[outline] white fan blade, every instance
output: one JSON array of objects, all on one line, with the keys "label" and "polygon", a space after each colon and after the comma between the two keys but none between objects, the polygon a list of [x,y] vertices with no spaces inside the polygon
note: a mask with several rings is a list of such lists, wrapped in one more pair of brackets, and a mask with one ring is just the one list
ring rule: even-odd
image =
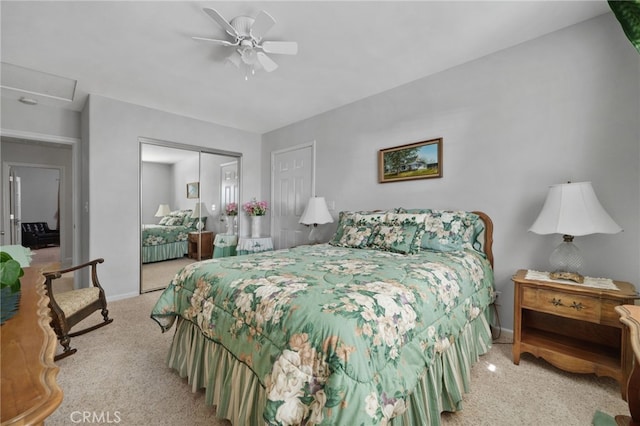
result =
[{"label": "white fan blade", "polygon": [[264,35],[272,28],[276,21],[268,13],[264,11],[260,11],[252,25],[250,31],[251,36],[257,40],[261,40]]},{"label": "white fan blade", "polygon": [[271,72],[278,68],[278,65],[264,53],[263,52],[259,52],[258,51],[257,56],[258,61],[267,72]]},{"label": "white fan blade", "polygon": [[261,46],[264,52],[269,53],[281,54],[296,55],[298,50],[298,46],[296,42],[274,41],[266,41],[261,44]]},{"label": "white fan blade", "polygon": [[192,39],[201,41],[205,41],[226,46],[235,46],[239,44],[237,43],[233,43],[228,41],[199,37],[192,37]]},{"label": "white fan blade", "polygon": [[223,28],[226,32],[235,37],[238,37],[238,33],[234,27],[230,23],[226,21],[222,15],[215,10],[210,8],[204,8],[203,11],[208,15]]}]

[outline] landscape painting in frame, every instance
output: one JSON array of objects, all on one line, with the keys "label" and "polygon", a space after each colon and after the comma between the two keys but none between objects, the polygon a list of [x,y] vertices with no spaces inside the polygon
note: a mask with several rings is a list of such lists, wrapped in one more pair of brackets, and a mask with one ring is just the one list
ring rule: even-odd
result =
[{"label": "landscape painting in frame", "polygon": [[187,199],[192,199],[199,198],[199,182],[195,182],[191,183],[187,183]]},{"label": "landscape painting in frame", "polygon": [[378,162],[379,168],[379,182],[382,183],[418,179],[433,178],[438,178],[442,177],[442,138],[438,138],[425,141],[408,144],[379,150]]}]

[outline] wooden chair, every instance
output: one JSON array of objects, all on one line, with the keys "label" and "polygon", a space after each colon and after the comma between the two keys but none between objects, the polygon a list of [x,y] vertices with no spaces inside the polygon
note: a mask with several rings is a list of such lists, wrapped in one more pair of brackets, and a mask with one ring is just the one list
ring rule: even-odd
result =
[{"label": "wooden chair", "polygon": [[[63,353],[56,355],[54,361],[59,360],[75,353],[77,349],[70,347],[70,338],[89,332],[106,325],[114,321],[108,317],[107,303],[104,291],[99,282],[97,274],[97,264],[105,262],[101,257],[86,263],[61,270],[45,272],[44,275],[46,279],[45,283],[50,301],[49,305],[52,317],[51,324],[63,348]],[[91,286],[64,292],[54,293],[52,287],[53,280],[61,278],[63,274],[91,266]],[[70,329],[97,310],[102,310],[103,322],[76,332],[71,333]]]}]

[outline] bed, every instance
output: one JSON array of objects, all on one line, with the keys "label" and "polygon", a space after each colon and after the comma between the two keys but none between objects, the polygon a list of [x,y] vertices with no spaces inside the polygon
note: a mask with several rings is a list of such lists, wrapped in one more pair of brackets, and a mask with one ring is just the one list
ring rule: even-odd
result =
[{"label": "bed", "polygon": [[[165,216],[160,220],[159,224],[143,224],[141,240],[142,242],[142,263],[148,263],[180,258],[184,257],[188,252],[188,233],[197,231],[197,218],[192,218],[192,210],[176,210]],[[206,222],[206,217],[202,217],[202,221]]]},{"label": "bed", "polygon": [[205,387],[206,403],[216,406],[216,416],[229,419],[235,425],[333,424],[338,425],[393,425],[440,424],[440,412],[461,410],[462,394],[469,390],[470,366],[491,347],[491,305],[495,299],[492,266],[492,222],[483,212],[396,209],[382,212],[340,212],[337,231],[329,243],[198,262],[182,268],[159,298],[150,315],[165,331],[177,326],[166,362],[183,377],[187,377],[194,392]]}]

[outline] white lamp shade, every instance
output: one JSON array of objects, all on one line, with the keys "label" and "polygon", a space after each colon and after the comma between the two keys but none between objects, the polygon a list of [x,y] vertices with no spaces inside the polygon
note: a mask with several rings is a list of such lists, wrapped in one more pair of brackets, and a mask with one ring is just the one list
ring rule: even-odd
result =
[{"label": "white lamp shade", "polygon": [[299,221],[300,224],[311,225],[331,223],[334,221],[329,211],[324,197],[311,197],[308,202],[306,207]]},{"label": "white lamp shade", "polygon": [[162,217],[167,216],[171,212],[170,208],[168,204],[160,204],[156,213],[155,212],[155,217]]},{"label": "white lamp shade", "polygon": [[604,209],[597,198],[590,182],[579,182],[551,186],[542,209],[538,217],[529,230],[538,234],[550,234],[554,233],[577,236],[599,233],[606,233],[611,234],[619,232],[623,229],[618,225],[614,221]]},{"label": "white lamp shade", "polygon": [[193,209],[191,217],[194,218],[200,218],[200,217],[208,215],[208,212],[203,202],[196,202],[194,209]]}]

